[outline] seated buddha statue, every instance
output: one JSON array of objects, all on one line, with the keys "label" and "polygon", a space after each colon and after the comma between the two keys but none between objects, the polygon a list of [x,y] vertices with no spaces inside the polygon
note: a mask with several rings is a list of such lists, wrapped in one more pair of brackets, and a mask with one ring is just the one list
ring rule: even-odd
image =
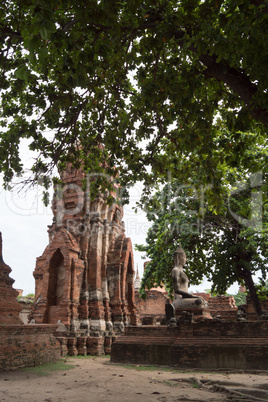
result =
[{"label": "seated buddha statue", "polygon": [[174,253],[174,267],[172,270],[172,275],[174,294],[174,299],[173,304],[175,308],[186,309],[184,310],[191,309],[203,309],[207,307],[207,303],[202,297],[194,296],[188,292],[188,285],[189,281],[187,276],[183,269],[186,262],[186,254],[179,244],[179,246]]}]

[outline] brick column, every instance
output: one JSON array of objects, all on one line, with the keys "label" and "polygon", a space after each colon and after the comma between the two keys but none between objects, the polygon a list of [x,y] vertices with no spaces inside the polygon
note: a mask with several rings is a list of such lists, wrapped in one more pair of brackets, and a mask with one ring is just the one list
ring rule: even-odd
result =
[{"label": "brick column", "polygon": [[102,261],[102,270],[101,274],[102,282],[103,302],[104,310],[104,314],[106,325],[106,329],[111,329],[112,327],[112,322],[110,304],[110,300],[108,288],[107,273],[107,258],[109,250],[109,241],[111,232],[109,223],[107,219],[105,219],[104,222],[103,244]]},{"label": "brick column", "polygon": [[99,213],[95,213],[91,220],[91,228],[92,228],[90,240],[90,244],[88,254],[88,264],[89,268],[88,277],[89,301],[89,314],[91,329],[94,333],[101,332],[105,331],[105,326],[103,300],[101,277],[102,259],[102,240],[103,226],[101,222],[99,217]]}]

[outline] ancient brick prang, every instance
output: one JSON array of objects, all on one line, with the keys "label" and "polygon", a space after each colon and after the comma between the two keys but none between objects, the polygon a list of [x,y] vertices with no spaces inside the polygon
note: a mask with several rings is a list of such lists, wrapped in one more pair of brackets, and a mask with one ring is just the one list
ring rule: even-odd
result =
[{"label": "ancient brick prang", "polygon": [[4,263],[2,253],[2,235],[0,231],[0,324],[21,324],[22,322],[19,317],[19,313],[21,312],[22,308],[16,299],[19,293],[12,287],[14,281],[9,275],[12,269],[8,265]]},{"label": "ancient brick prang", "polygon": [[[124,235],[123,208],[117,202],[110,206],[106,203],[108,194],[99,194],[95,201],[90,201],[90,181],[82,169],[75,170],[69,166],[63,173],[61,178],[64,184],[63,188],[56,190],[52,206],[54,216],[53,223],[49,228],[49,243],[42,256],[37,259],[34,275],[36,283],[33,317],[36,323],[57,323],[59,319],[69,329],[69,336],[73,334],[86,337],[112,336],[114,330],[122,330],[126,324],[135,324],[137,320],[134,299],[134,271],[133,254],[131,240]],[[82,349],[79,343],[78,348]]]}]

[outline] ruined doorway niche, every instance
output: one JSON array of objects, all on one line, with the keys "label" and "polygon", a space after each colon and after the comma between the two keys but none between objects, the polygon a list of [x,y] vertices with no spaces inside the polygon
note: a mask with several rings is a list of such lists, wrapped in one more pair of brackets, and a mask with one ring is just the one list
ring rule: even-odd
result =
[{"label": "ruined doorway niche", "polygon": [[65,273],[64,258],[59,248],[54,252],[51,258],[49,264],[49,268],[48,272],[49,274],[47,296],[47,301],[46,310],[44,316],[44,323],[51,323],[53,320],[53,315],[55,315],[55,308],[60,305],[64,291]]},{"label": "ruined doorway niche", "polygon": [[60,299],[63,294],[64,290],[65,269],[64,264],[64,258],[59,248],[57,250],[52,257],[50,261],[49,268],[49,282],[47,298],[49,306],[56,306],[60,304]]}]

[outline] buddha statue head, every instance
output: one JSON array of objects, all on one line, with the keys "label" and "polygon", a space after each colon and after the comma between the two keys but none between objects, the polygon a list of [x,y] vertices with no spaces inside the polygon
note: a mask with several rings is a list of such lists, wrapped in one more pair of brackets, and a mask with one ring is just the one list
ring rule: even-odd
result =
[{"label": "buddha statue head", "polygon": [[180,244],[179,244],[178,248],[175,251],[173,256],[174,262],[174,266],[182,266],[182,268],[185,264],[187,259],[186,256],[186,255]]}]

